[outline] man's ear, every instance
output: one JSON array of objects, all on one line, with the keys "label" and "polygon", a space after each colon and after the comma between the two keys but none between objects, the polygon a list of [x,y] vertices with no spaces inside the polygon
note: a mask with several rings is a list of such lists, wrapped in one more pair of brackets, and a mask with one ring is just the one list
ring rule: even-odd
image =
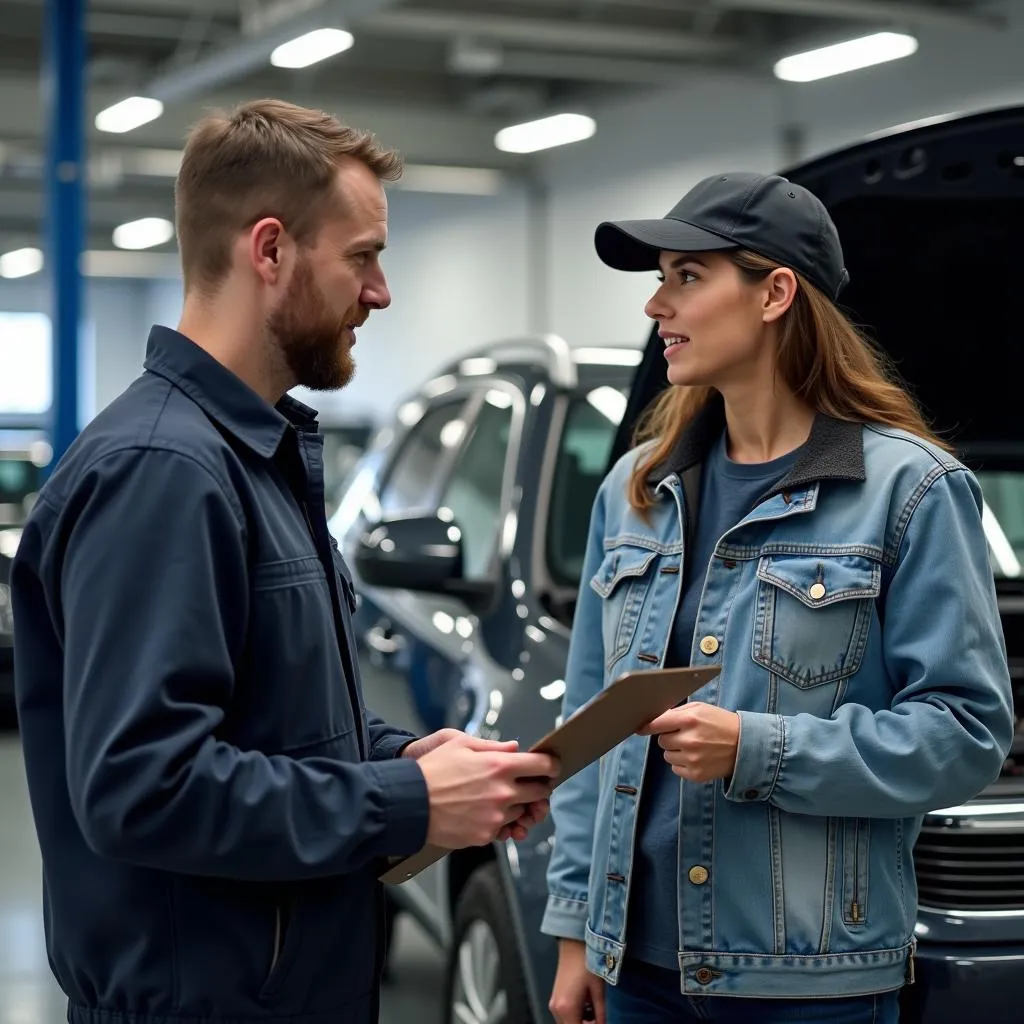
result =
[{"label": "man's ear", "polygon": [[267,285],[278,284],[284,269],[284,265],[290,254],[293,244],[282,224],[277,218],[269,217],[262,219],[252,226],[248,234],[247,256],[251,266]]},{"label": "man's ear", "polygon": [[777,321],[791,306],[795,298],[799,286],[794,272],[787,268],[777,268],[770,273],[764,282],[765,288],[763,310],[763,322],[768,323]]}]

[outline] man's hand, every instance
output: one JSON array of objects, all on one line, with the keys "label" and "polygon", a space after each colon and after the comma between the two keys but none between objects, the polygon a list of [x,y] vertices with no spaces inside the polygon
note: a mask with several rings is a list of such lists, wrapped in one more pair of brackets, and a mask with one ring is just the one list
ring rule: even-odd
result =
[{"label": "man's hand", "polygon": [[[444,728],[424,737],[413,741],[406,746],[402,752],[402,757],[416,760],[445,743],[454,740],[461,740],[470,739],[469,734],[453,728]],[[510,749],[506,746],[496,745],[495,749]]]},{"label": "man's hand", "polygon": [[549,796],[559,772],[558,760],[546,754],[517,752],[517,741],[497,742],[461,734],[440,744],[418,760],[427,783],[430,800],[430,821],[427,840],[435,845],[450,849],[482,845],[509,838],[524,839],[528,829],[543,819],[547,813]]},{"label": "man's hand", "polygon": [[741,720],[737,713],[701,702],[689,702],[681,707],[669,710],[639,730],[638,734],[657,736],[659,745],[664,751],[664,758],[677,776],[692,782],[705,782],[720,778],[728,778],[733,774],[737,755]]},{"label": "man's hand", "polygon": [[[497,751],[514,752],[518,750],[518,743],[514,741],[494,741],[472,736],[463,731],[452,728],[444,728],[410,743],[403,751],[401,756],[417,760],[444,745],[451,742],[480,751],[493,750]],[[529,829],[541,823],[546,817],[549,811],[549,800],[543,799],[528,803],[516,819],[503,827],[495,837],[497,841],[504,841],[510,838],[517,841],[522,841],[527,837]]]}]

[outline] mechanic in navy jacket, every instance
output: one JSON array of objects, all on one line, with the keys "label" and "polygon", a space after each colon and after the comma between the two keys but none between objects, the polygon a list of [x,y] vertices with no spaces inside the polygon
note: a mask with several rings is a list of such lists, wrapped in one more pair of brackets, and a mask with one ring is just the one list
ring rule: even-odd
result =
[{"label": "mechanic in navy jacket", "polygon": [[264,100],[198,123],[185,148],[175,196],[186,299],[179,331],[153,328],[143,374],[84,430],[43,489],[27,525],[13,569],[16,688],[30,796],[44,864],[46,941],[53,972],[68,997],[71,1024],[234,1024],[272,1019],[290,1024],[369,1024],[377,1019],[383,941],[381,869],[388,857],[412,854],[428,841],[451,849],[517,837],[543,816],[556,767],[551,759],[448,730],[417,740],[364,710],[351,623],[353,585],[325,521],[322,443],[313,412],[285,395],[296,384],[326,391],[350,380],[355,329],[391,300],[378,257],[386,242],[387,213],[382,181],[397,176],[400,160],[369,137],[320,113]]}]

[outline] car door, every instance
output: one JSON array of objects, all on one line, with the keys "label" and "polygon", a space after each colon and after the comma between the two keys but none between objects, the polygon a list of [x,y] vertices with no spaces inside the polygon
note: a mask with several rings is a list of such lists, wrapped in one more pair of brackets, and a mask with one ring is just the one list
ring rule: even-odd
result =
[{"label": "car door", "polygon": [[[502,562],[501,536],[512,492],[511,473],[526,407],[525,398],[515,385],[493,380],[450,393],[431,403],[404,439],[382,481],[373,512],[381,517],[442,510],[462,535],[464,580],[480,583],[498,579]],[[387,720],[422,735],[450,725],[472,730],[487,716],[495,675],[508,671],[492,661],[481,641],[481,619],[459,597],[358,585],[362,601],[355,618],[362,645],[364,694],[368,706]],[[441,909],[443,873],[431,870],[402,886],[402,898],[443,940],[447,922]]]},{"label": "car door", "polygon": [[[345,541],[350,540],[377,518],[437,508],[441,486],[463,442],[467,428],[467,417],[472,415],[472,395],[464,392],[449,394],[431,403],[398,443],[378,477],[379,483],[362,501],[362,512]],[[357,578],[359,606],[353,619],[358,641],[365,699],[370,707],[390,723],[420,735],[434,730],[439,714],[416,673],[411,672],[411,660],[415,650],[409,632],[398,593],[364,586]]]}]

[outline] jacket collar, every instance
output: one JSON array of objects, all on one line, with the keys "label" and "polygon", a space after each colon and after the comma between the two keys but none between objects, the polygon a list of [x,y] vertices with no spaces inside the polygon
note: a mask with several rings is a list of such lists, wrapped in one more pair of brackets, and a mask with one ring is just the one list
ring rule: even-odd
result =
[{"label": "jacket collar", "polygon": [[290,426],[302,432],[315,433],[318,428],[316,411],[286,395],[275,407],[269,404],[215,358],[179,332],[158,325],[151,328],[147,346],[145,369],[166,379],[188,395],[214,422],[266,459],[274,455]]},{"label": "jacket collar", "polygon": [[[816,415],[809,437],[792,468],[763,498],[804,487],[825,480],[862,481],[866,479],[863,445],[863,432],[861,423],[837,419],[820,412]],[[689,469],[701,463],[725,428],[724,400],[716,392],[681,436],[668,456],[652,468],[648,476],[649,482],[656,484],[672,473],[682,475]]]}]

